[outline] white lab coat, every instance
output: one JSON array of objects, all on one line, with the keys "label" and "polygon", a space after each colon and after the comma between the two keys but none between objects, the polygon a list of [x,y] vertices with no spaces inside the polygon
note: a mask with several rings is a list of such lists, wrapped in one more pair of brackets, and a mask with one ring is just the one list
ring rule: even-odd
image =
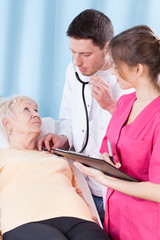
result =
[{"label": "white lab coat", "polygon": [[[75,151],[78,152],[80,151],[85,141],[86,135],[86,118],[82,98],[82,84],[76,79],[74,69],[72,63],[68,67],[66,73],[66,80],[64,88],[59,117],[62,122],[59,129],[59,134],[63,134],[66,135],[69,141],[70,147],[74,147]],[[87,155],[95,157],[99,156],[99,150],[109,122],[112,115],[107,111],[102,109],[96,101],[91,95],[92,89],[91,85],[86,84],[85,89],[85,97],[88,111],[89,119],[89,140],[86,148],[83,153]],[[110,70],[100,71],[98,74],[98,76],[105,80],[110,86],[112,92],[113,98],[118,99],[124,92],[120,88],[114,75],[111,74],[111,68]],[[91,190],[93,194],[98,196],[102,195],[99,190],[90,183],[89,183]],[[89,81],[90,77],[83,76],[77,69],[78,74],[83,81]]]}]

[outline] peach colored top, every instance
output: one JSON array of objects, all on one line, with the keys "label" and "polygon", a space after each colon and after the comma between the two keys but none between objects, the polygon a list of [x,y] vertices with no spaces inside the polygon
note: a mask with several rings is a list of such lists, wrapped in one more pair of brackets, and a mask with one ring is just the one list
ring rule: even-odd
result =
[{"label": "peach colored top", "polygon": [[30,222],[65,216],[76,217],[92,221],[92,217],[87,205],[77,193],[80,193],[81,191],[77,184],[73,170],[70,166],[66,159],[57,156],[46,152],[42,152],[27,150],[2,149],[0,152],[0,200],[1,222],[2,234],[21,225]]}]

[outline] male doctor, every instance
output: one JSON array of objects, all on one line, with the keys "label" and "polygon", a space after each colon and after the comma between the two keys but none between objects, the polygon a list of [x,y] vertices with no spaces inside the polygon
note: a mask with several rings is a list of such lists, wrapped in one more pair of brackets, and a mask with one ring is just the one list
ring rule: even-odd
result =
[{"label": "male doctor", "polygon": [[[70,46],[73,61],[68,67],[66,73],[66,80],[64,88],[60,111],[60,118],[61,122],[59,135],[57,135],[50,133],[40,140],[38,144],[39,151],[42,147],[43,144],[49,151],[51,145],[55,148],[69,149],[74,148],[76,152],[82,152],[86,155],[97,157],[99,154],[99,150],[108,124],[115,107],[117,99],[124,93],[120,88],[115,77],[112,74],[111,63],[109,59],[107,49],[108,43],[112,38],[114,34],[113,27],[110,19],[101,12],[92,9],[88,9],[80,13],[71,23],[67,31],[67,35],[70,39]],[[98,211],[103,222],[104,209],[103,206],[103,193],[106,192],[106,188],[102,190],[102,186],[89,178],[88,179],[88,183],[95,201]],[[75,75],[75,70],[78,74],[78,78],[83,82],[90,82],[84,86],[84,92],[89,121],[89,133],[88,142],[86,148],[82,150],[86,142],[87,133],[86,118],[82,96],[82,83],[78,81]]]}]

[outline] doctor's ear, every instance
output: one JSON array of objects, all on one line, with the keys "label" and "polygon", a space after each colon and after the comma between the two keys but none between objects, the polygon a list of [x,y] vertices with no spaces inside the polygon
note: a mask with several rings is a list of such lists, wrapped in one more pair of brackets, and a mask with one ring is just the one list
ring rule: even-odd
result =
[{"label": "doctor's ear", "polygon": [[109,43],[108,41],[105,45],[105,51],[108,52],[108,47]]}]

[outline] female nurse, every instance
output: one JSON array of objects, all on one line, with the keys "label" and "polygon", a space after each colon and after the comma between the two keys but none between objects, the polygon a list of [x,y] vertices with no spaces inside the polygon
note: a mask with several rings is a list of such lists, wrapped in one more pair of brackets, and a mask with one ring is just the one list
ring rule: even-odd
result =
[{"label": "female nurse", "polygon": [[134,87],[136,91],[128,95],[124,95],[119,99],[101,146],[100,152],[104,160],[113,164],[109,159],[108,152],[107,141],[110,140],[112,149],[115,166],[119,167],[124,172],[137,179],[140,182],[131,182],[106,176],[102,172],[95,169],[86,167],[78,163],[74,164],[83,172],[92,177],[100,183],[108,187],[106,203],[104,227],[105,231],[109,234],[112,240],[133,240],[137,239],[146,240],[160,240],[160,41],[150,28],[146,26],[136,26],[121,33],[113,38],[109,45],[109,50],[114,72],[121,88],[126,89]]}]

